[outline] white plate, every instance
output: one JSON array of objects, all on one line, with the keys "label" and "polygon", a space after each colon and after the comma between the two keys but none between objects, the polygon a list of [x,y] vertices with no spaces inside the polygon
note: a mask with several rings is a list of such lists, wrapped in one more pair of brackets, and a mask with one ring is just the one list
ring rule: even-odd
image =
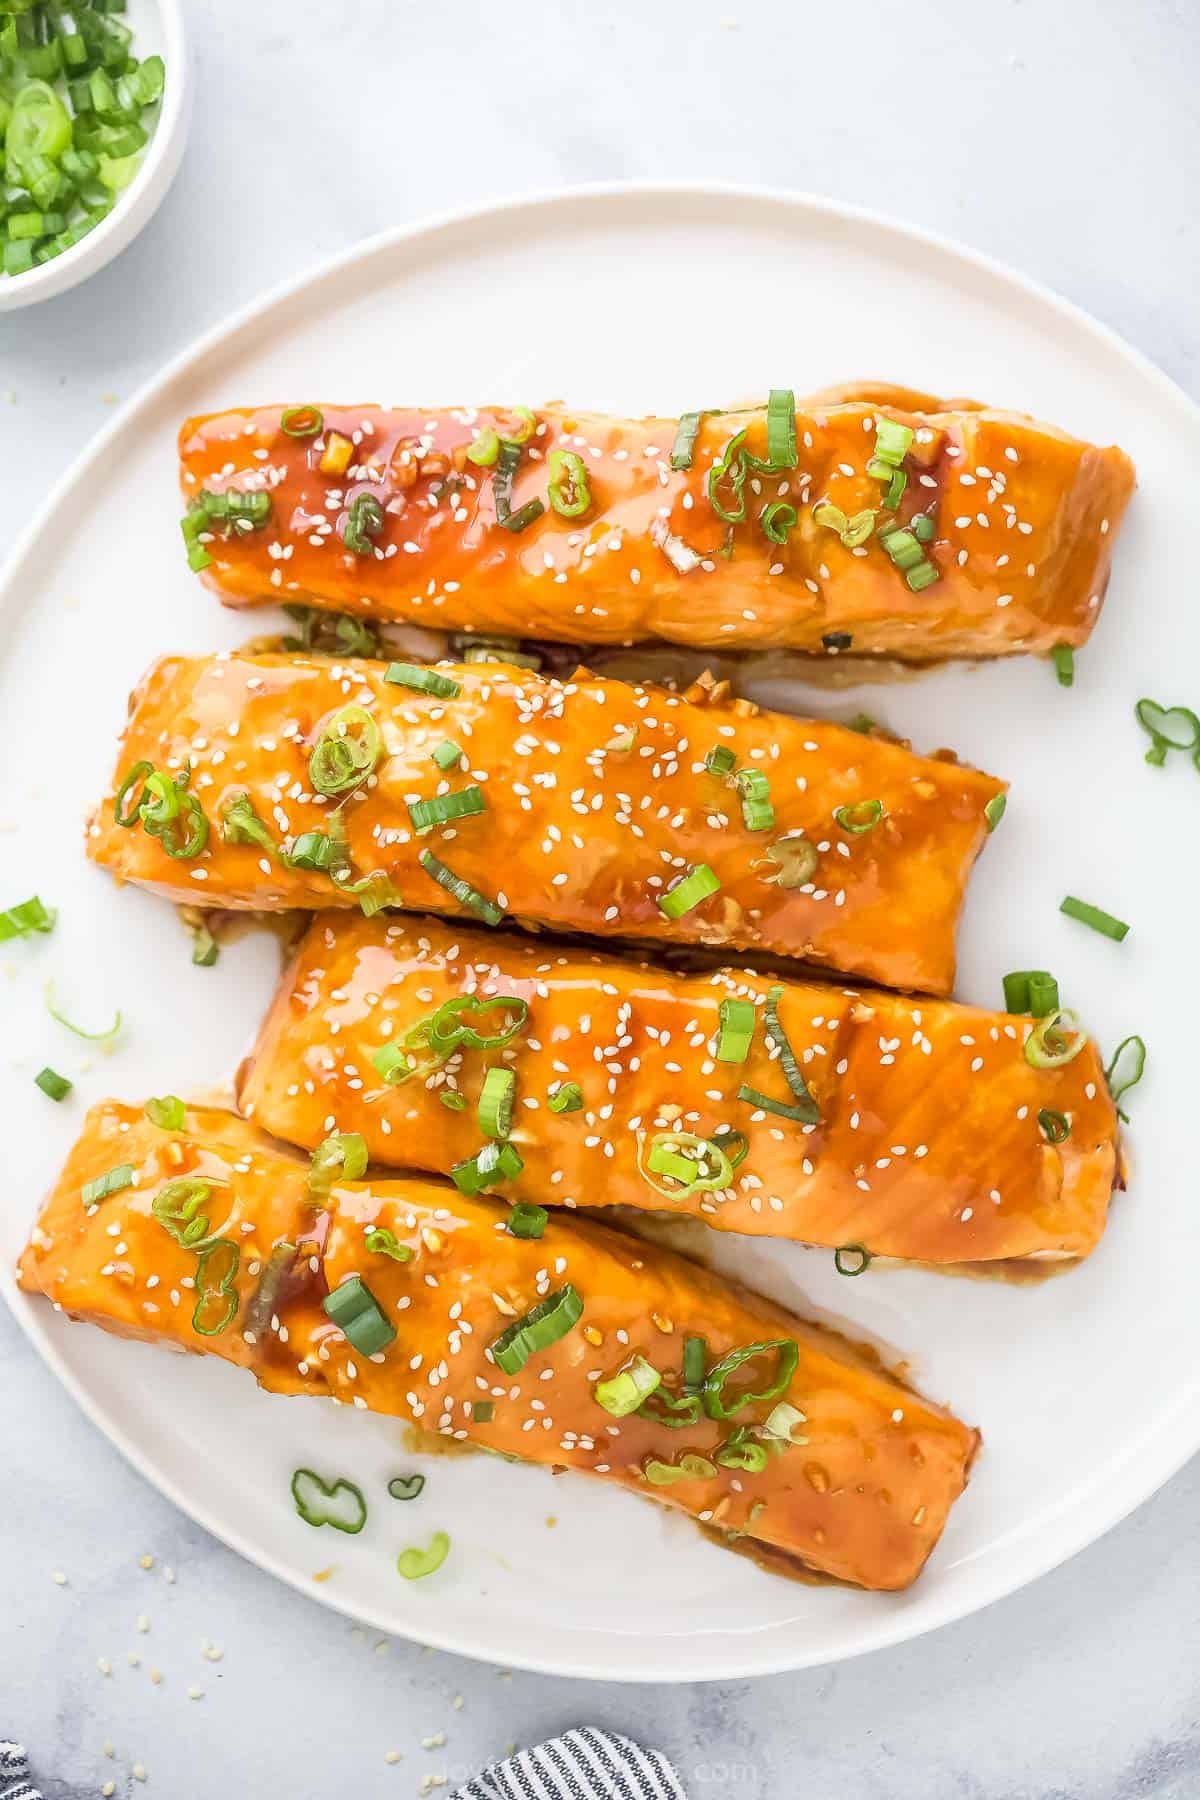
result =
[{"label": "white plate", "polygon": [[[380,238],[236,317],[177,362],[110,426],[47,504],[0,587],[0,709],[8,751],[0,905],[38,891],[62,910],[55,935],[4,951],[5,1133],[0,1278],[23,1326],[89,1414],[162,1491],[260,1566],[381,1629],[478,1656],[553,1672],[641,1680],[737,1676],[820,1663],[906,1639],[1005,1595],[1096,1538],[1165,1480],[1200,1442],[1200,1311],[1195,1296],[1196,1201],[1185,1126],[1194,1109],[1191,835],[1199,789],[1187,763],[1151,771],[1132,709],[1139,694],[1200,704],[1192,489],[1200,457],[1200,414],[1142,359],[1076,310],[974,255],[876,218],[815,200],[729,190],[626,188],[523,201]],[[244,939],[211,971],[194,970],[173,912],[141,893],[120,891],[83,861],[79,823],[107,776],[128,688],[153,654],[238,645],[261,621],[223,612],[187,574],[176,519],[174,433],[183,414],[229,402],[371,397],[399,402],[566,396],[581,405],[669,413],[706,401],[866,375],[992,398],[1132,452],[1143,482],[1119,552],[1109,604],[1069,694],[1042,662],[952,670],[847,697],[799,691],[797,705],[841,714],[866,704],[925,748],[946,743],[1015,782],[1007,817],[977,872],[962,938],[961,996],[996,1005],[1006,968],[1050,965],[1104,1042],[1141,1030],[1153,1068],[1133,1100],[1135,1177],[1089,1265],[1041,1287],[1013,1288],[897,1269],[841,1281],[828,1254],[722,1239],[719,1260],[798,1307],[827,1309],[911,1360],[921,1386],[984,1428],[985,1452],[926,1574],[903,1596],[811,1589],[766,1576],[655,1509],[592,1484],[468,1456],[425,1461],[425,1495],[402,1507],[382,1495],[385,1477],[414,1463],[395,1425],[313,1402],[283,1404],[231,1369],[117,1342],[14,1295],[8,1272],[89,1099],[199,1090],[231,1071],[265,1005],[279,961],[270,938]],[[361,1538],[316,1535],[291,1512],[287,1478],[298,1463],[353,1475],[377,1500]],[[85,1022],[123,1008],[129,1024],[119,1050],[82,1072],[79,1048],[41,1009],[48,974]],[[433,1580],[407,1585],[394,1573],[395,1550],[442,1527],[453,1535],[451,1559]],[[1057,915],[1070,890],[1134,922],[1118,947]],[[75,1097],[55,1109],[31,1085],[43,1061],[79,1078]]]}]

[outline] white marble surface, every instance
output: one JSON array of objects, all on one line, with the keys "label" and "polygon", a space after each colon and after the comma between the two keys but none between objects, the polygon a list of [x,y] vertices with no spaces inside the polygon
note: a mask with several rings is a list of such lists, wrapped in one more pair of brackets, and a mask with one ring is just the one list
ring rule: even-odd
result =
[{"label": "white marble surface", "polygon": [[[712,177],[797,186],[894,211],[1024,267],[1112,323],[1196,394],[1200,227],[1194,201],[1200,118],[1194,101],[1200,33],[1192,0],[862,0],[853,10],[788,0],[559,0],[553,5],[356,0],[332,10],[285,0],[187,0],[201,85],[191,152],[159,218],[119,262],[72,295],[0,321],[0,542],[5,540],[112,407],[198,332],[275,280],[380,227],[508,191],[626,177]],[[141,1792],[133,1764],[170,1800],[283,1793],[300,1800],[349,1790],[365,1799],[423,1792],[423,1777],[461,1779],[505,1747],[586,1719],[642,1735],[674,1756],[696,1800],[1190,1800],[1200,1792],[1200,1463],[1091,1551],[1024,1593],[930,1639],[838,1668],[743,1684],[642,1690],[516,1675],[368,1637],[252,1570],[176,1513],[85,1422],[0,1312],[0,1729],[27,1740],[48,1799]],[[887,373],[883,346],[867,372]]]}]

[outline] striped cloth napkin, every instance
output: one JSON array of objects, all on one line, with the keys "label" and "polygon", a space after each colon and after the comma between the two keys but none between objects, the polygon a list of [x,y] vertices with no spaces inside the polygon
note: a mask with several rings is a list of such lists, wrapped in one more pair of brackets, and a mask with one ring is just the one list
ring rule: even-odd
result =
[{"label": "striped cloth napkin", "polygon": [[[583,1726],[490,1766],[454,1793],[450,1800],[687,1800],[672,1765],[654,1750],[644,1750],[625,1736]],[[0,1800],[44,1800],[40,1790],[30,1782],[27,1758],[23,1747],[11,1741],[0,1741]]]}]

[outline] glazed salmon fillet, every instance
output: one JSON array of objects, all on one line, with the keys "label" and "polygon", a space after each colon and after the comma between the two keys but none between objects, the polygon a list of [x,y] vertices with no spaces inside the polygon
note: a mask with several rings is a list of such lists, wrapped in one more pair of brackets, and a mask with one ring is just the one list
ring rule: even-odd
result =
[{"label": "glazed salmon fillet", "polygon": [[136,1107],[111,1100],[94,1108],[20,1260],[19,1283],[71,1316],[119,1334],[219,1358],[250,1370],[266,1390],[330,1397],[542,1466],[578,1470],[650,1497],[804,1568],[872,1589],[902,1589],[920,1573],[967,1478],[979,1434],[882,1371],[864,1352],[668,1252],[559,1214],[536,1239],[511,1234],[503,1206],[425,1179],[327,1177],[316,1192],[315,1170],[230,1113],[191,1107],[163,1128]]},{"label": "glazed salmon fillet", "polygon": [[764,406],[671,418],[623,419],[563,407],[390,410],[373,405],[261,406],[188,419],[178,438],[189,558],[211,587],[235,607],[285,601],[438,629],[608,645],[654,640],[716,650],[875,654],[917,662],[1049,651],[1086,642],[1103,601],[1115,537],[1134,485],[1134,466],[1118,447],[1100,448],[1023,415],[867,384],[800,404],[782,389]]},{"label": "glazed salmon fillet", "polygon": [[899,987],[946,993],[954,977],[956,925],[969,870],[1004,802],[1004,784],[985,774],[838,726],[759,711],[746,701],[721,702],[699,685],[687,696],[585,675],[564,682],[504,664],[405,665],[278,654],[167,658],[154,665],[135,693],[111,788],[88,828],[88,853],[115,876],[199,907],[258,909],[401,906],[595,935],[772,952]]},{"label": "glazed salmon fillet", "polygon": [[[723,1229],[942,1265],[1086,1257],[1102,1236],[1117,1169],[1117,1118],[1094,1041],[1061,1068],[1035,1068],[1023,1053],[1035,1021],[1003,1013],[791,979],[779,983],[740,967],[691,976],[587,951],[470,930],[440,920],[324,914],[313,922],[285,976],[239,1084],[241,1110],[276,1136],[312,1150],[332,1131],[361,1133],[373,1160],[475,1180],[484,1128],[502,1126],[518,1158],[492,1170],[489,1186],[511,1201],[569,1208],[621,1205],[694,1216]],[[802,1076],[810,1104],[796,1102],[779,1037]],[[500,1119],[484,1093],[503,1099]]]}]

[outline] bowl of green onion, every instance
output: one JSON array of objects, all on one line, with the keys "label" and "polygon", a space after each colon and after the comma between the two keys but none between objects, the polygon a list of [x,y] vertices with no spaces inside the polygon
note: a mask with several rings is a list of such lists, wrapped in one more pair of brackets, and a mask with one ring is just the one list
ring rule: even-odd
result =
[{"label": "bowl of green onion", "polygon": [[132,240],[155,212],[177,170],[186,139],[191,95],[180,0],[0,0],[0,311],[13,310],[65,291],[105,265]]}]

